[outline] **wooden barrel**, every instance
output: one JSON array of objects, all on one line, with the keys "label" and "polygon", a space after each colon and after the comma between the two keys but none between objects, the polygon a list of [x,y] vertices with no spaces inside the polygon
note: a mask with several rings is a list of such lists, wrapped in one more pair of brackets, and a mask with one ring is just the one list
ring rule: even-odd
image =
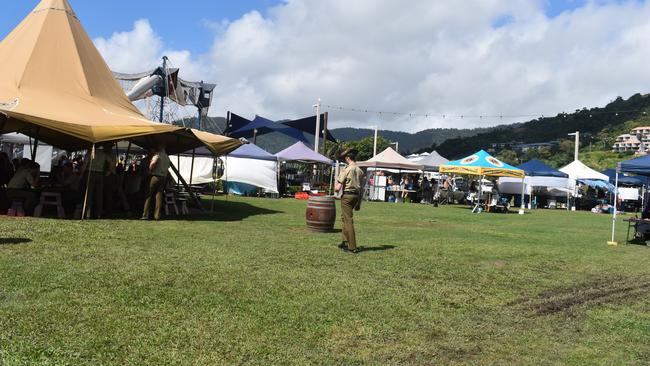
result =
[{"label": "wooden barrel", "polygon": [[308,201],[306,212],[306,220],[307,226],[310,231],[324,233],[331,232],[333,231],[336,215],[335,197],[321,196],[311,196]]}]

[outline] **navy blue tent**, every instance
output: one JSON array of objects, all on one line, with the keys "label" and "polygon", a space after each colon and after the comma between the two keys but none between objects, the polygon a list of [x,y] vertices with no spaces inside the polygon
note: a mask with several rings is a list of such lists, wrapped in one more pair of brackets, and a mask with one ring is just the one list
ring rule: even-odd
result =
[{"label": "navy blue tent", "polygon": [[230,113],[230,119],[228,125],[225,130],[224,135],[229,136],[234,131],[236,131],[253,122],[249,120],[234,113]]},{"label": "navy blue tent", "polygon": [[[624,176],[623,174],[619,174],[618,179],[619,185],[623,185],[634,186],[640,187],[644,185],[647,185],[648,181],[648,177],[630,176]],[[616,169],[608,169],[602,172],[602,173],[608,176],[610,183],[615,184],[616,178]]]},{"label": "navy blue tent", "polygon": [[[317,116],[313,116],[295,120],[289,121],[285,121],[281,122],[282,124],[299,130],[308,134],[315,135],[316,125],[316,120]],[[324,130],[325,114],[321,114],[321,130],[318,135],[322,138],[323,136]],[[336,143],[337,141],[328,129],[327,131],[327,140]]]},{"label": "navy blue tent", "polygon": [[562,178],[568,178],[568,175],[558,170],[553,168],[538,160],[534,159],[518,166],[518,168],[525,171],[525,176],[555,177]]},{"label": "navy blue tent", "polygon": [[650,176],[650,155],[646,155],[641,157],[622,162],[620,164],[620,171],[624,173],[630,173],[638,175],[646,176]]},{"label": "navy blue tent", "polygon": [[278,124],[272,121],[259,116],[256,116],[254,120],[248,124],[230,133],[229,137],[238,138],[244,138],[251,139],[255,134],[255,130],[257,130],[257,136],[258,136],[274,132],[278,132],[300,141],[308,143],[308,141],[302,132],[296,129],[280,124]]}]

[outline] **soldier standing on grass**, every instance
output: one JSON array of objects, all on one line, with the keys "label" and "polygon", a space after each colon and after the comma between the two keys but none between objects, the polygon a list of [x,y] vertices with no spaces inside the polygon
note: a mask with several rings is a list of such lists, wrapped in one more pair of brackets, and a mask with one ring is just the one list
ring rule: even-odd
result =
[{"label": "soldier standing on grass", "polygon": [[354,149],[347,149],[341,154],[340,158],[345,161],[348,166],[340,173],[335,187],[337,192],[341,192],[342,230],[343,241],[338,247],[345,252],[358,253],[359,251],[356,244],[356,237],[353,219],[353,212],[360,210],[362,195],[363,193],[362,188],[365,177],[363,172],[356,164],[356,156],[358,151]]},{"label": "soldier standing on grass", "polygon": [[145,198],[143,213],[141,220],[149,220],[150,216],[150,211],[152,204],[152,200],[155,200],[154,217],[155,220],[160,220],[162,207],[163,196],[163,192],[166,186],[168,171],[171,165],[171,162],[165,150],[165,145],[159,145],[149,164],[149,173],[150,175],[148,189]]}]

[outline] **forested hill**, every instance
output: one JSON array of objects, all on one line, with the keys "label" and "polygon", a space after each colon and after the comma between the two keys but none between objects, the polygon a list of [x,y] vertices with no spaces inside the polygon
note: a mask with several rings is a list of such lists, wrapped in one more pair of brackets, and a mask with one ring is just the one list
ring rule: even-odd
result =
[{"label": "forested hill", "polygon": [[[638,119],[643,116],[647,115],[650,110],[650,94],[636,94],[626,100],[620,97],[603,108],[581,109],[569,114],[559,114],[554,117],[541,118],[524,123],[497,127],[490,131],[478,134],[470,137],[456,138],[449,139],[442,143],[432,146],[428,150],[434,149],[444,156],[451,158],[461,158],[481,149],[489,149],[496,143],[536,143],[554,141],[568,138],[566,134],[579,131],[584,135],[596,135],[605,130],[619,130],[627,122]],[[621,133],[628,132],[623,129]]]},{"label": "forested hill", "polygon": [[[483,128],[484,129],[428,129],[416,133],[412,133],[384,130],[379,130],[378,135],[392,142],[399,142],[400,153],[408,153],[423,149],[429,149],[432,144],[438,145],[449,139],[456,138],[465,138],[492,130]],[[354,141],[369,137],[374,136],[374,130],[370,129],[344,128],[338,128],[331,131],[334,137],[341,141]]]},{"label": "forested hill", "polygon": [[[491,130],[484,128],[482,129],[430,129],[414,133],[403,132],[384,130],[379,130],[378,135],[392,142],[399,142],[399,148],[402,153],[408,153],[423,149],[428,149],[433,144],[441,144],[446,140],[452,138],[461,138],[473,136]],[[278,133],[274,133],[266,135],[259,136],[257,142],[259,146],[270,152],[277,152],[291,145],[295,140]],[[346,128],[331,129],[331,132],[336,139],[342,141],[354,141],[369,137],[374,136],[374,130],[370,129]],[[204,125],[207,131],[219,134],[222,134],[225,128],[225,118],[221,117],[210,117],[204,120]]]}]

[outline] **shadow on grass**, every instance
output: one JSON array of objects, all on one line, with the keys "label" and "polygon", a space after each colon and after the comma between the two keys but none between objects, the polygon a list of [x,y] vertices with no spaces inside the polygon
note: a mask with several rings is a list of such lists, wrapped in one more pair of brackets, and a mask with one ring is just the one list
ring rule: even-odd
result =
[{"label": "shadow on grass", "polygon": [[380,245],[382,246],[366,247],[362,246],[358,248],[359,253],[363,252],[382,251],[391,250],[396,248],[396,246],[392,245]]},{"label": "shadow on grass", "polygon": [[252,205],[244,202],[228,201],[220,201],[214,205],[214,212],[210,212],[211,208],[210,204],[203,204],[206,210],[205,213],[198,213],[187,216],[173,217],[168,218],[171,220],[199,221],[240,221],[250,217],[262,215],[271,215],[284,213],[283,211],[273,210]]},{"label": "shadow on grass", "polygon": [[32,240],[27,238],[0,238],[0,245],[15,245],[28,243],[32,242]]},{"label": "shadow on grass", "polygon": [[[280,214],[285,212],[255,206],[244,202],[228,201],[215,202],[214,208],[214,212],[211,212],[211,207],[210,203],[203,202],[204,212],[202,212],[196,208],[190,207],[190,215],[175,215],[172,209],[169,216],[162,214],[162,221],[190,221],[199,222],[203,221],[230,222],[239,221],[254,216]],[[135,209],[129,212],[117,212],[110,215],[104,215],[103,220],[116,220],[139,221],[141,217],[141,211]]]}]

